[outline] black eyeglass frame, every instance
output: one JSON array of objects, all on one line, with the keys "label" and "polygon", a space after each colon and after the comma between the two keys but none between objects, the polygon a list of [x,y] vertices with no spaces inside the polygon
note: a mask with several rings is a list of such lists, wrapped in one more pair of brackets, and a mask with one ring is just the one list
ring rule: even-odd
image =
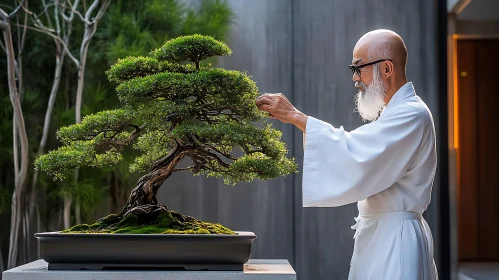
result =
[{"label": "black eyeglass frame", "polygon": [[353,64],[349,65],[349,67],[352,72],[352,73],[356,74],[360,76],[361,74],[360,69],[364,67],[372,65],[378,63],[386,61],[393,61],[390,59],[383,59],[379,60],[364,64],[360,65],[355,65]]}]

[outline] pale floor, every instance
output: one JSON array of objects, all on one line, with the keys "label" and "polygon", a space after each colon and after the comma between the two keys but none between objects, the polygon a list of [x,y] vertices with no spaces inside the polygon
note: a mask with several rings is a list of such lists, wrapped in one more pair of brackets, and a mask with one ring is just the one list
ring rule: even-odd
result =
[{"label": "pale floor", "polygon": [[471,263],[465,262],[467,263],[460,263],[459,268],[459,273],[458,280],[499,280],[499,262],[481,263]]}]

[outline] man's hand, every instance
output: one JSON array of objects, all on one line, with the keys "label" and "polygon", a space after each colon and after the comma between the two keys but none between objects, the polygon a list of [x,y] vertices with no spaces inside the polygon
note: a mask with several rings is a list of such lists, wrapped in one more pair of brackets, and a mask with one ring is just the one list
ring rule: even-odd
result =
[{"label": "man's hand", "polygon": [[290,123],[296,126],[304,132],[306,126],[307,116],[295,108],[289,101],[282,93],[270,94],[272,93],[267,93],[258,97],[256,101],[256,105],[260,110],[268,112],[270,117],[281,121],[285,123]]}]

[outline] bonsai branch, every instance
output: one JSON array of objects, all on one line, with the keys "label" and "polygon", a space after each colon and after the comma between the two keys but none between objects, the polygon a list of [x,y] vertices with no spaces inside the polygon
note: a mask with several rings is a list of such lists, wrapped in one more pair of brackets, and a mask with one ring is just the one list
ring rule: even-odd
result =
[{"label": "bonsai branch", "polygon": [[190,166],[185,168],[176,168],[172,170],[172,172],[185,171],[191,171],[195,169],[196,167],[196,165],[192,165],[194,166]]},{"label": "bonsai branch", "polygon": [[[128,142],[133,141],[140,132],[145,126],[145,124],[139,127],[138,125],[132,124],[127,124],[123,125],[114,127],[108,127],[92,133],[87,133],[87,134],[80,137],[76,137],[71,140],[91,140],[103,133],[106,140],[111,140],[120,133],[128,126],[135,128],[135,129],[136,130],[132,131],[132,135],[128,138],[133,138],[129,141],[126,139],[121,141],[128,141]],[[111,137],[107,137],[106,133],[110,133],[108,132],[114,132],[114,133]]]},{"label": "bonsai branch", "polygon": [[[116,147],[124,147],[137,138],[144,127],[144,124],[140,127],[133,125],[130,124],[128,125],[136,128],[131,134],[128,138],[122,140],[116,139],[115,138],[117,135],[123,131],[124,127],[120,128],[121,129],[109,130],[104,130],[86,136],[91,136],[89,137],[85,137],[84,140],[91,140],[95,138],[98,134],[104,133],[104,139],[97,144],[97,148],[107,147],[109,145]],[[106,136],[107,132],[112,132],[110,131],[115,132],[112,136],[108,137]]]},{"label": "bonsai branch", "polygon": [[209,144],[205,144],[200,142],[195,135],[191,134],[190,137],[197,145],[204,148],[208,150],[212,150],[222,155],[227,158],[232,160],[236,160],[237,158],[229,154],[225,153],[221,151],[215,147]]},{"label": "bonsai branch", "polygon": [[231,164],[228,164],[222,161],[217,155],[204,150],[197,149],[189,152],[188,156],[193,160],[196,169],[195,170],[197,171],[203,169],[207,169],[216,172],[228,172],[226,171],[209,167],[209,165],[210,161],[215,160],[224,168],[229,168]]},{"label": "bonsai branch", "polygon": [[204,144],[204,145],[209,147],[209,148],[214,150],[216,152],[224,156],[229,159],[233,160],[237,160],[237,158],[229,154],[225,153],[224,153],[215,147],[209,144]]},{"label": "bonsai branch", "polygon": [[167,155],[155,161],[153,165],[151,166],[150,171],[151,172],[164,166],[170,162],[173,158],[179,149],[179,145],[175,142],[175,145],[170,151]]},{"label": "bonsai branch", "polygon": [[138,125],[132,124],[127,124],[127,125],[132,127],[135,128],[136,131],[139,131],[143,129],[145,125],[144,123],[143,125],[139,127]]},{"label": "bonsai branch", "polygon": [[206,115],[221,115],[219,114],[230,116],[236,115],[238,114],[234,113],[225,112],[223,111],[228,109],[222,109],[220,110],[214,110],[208,111],[207,110]]},{"label": "bonsai branch", "polygon": [[224,170],[216,169],[212,168],[207,165],[202,167],[204,168],[202,169],[206,169],[214,172],[224,173],[228,173],[229,172],[228,170]]},{"label": "bonsai branch", "polygon": [[219,110],[211,110],[213,111],[208,111],[207,110],[206,115],[211,116],[215,116],[221,114],[221,111]]},{"label": "bonsai branch", "polygon": [[111,143],[112,144],[116,146],[123,146],[127,145],[131,142],[135,140],[140,133],[144,126],[138,127],[137,125],[131,124],[127,124],[130,126],[135,127],[135,129],[130,136],[126,139],[122,140],[118,140],[114,139],[115,136],[121,132],[121,131],[115,133],[109,140]]},{"label": "bonsai branch", "polygon": [[203,149],[198,149],[199,153],[204,157],[212,160],[216,160],[220,165],[226,168],[229,168],[230,166],[230,164],[224,162],[217,154],[209,152]]},{"label": "bonsai branch", "polygon": [[246,154],[250,154],[258,152],[262,152],[262,153],[264,152],[263,149],[256,149],[256,148],[252,150],[251,151],[247,145],[243,146],[242,147]]}]

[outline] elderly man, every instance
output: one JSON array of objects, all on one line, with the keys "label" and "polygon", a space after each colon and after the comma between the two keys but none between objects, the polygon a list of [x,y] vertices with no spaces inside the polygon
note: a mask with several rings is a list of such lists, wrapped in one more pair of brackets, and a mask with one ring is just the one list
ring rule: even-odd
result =
[{"label": "elderly man", "polygon": [[297,126],[304,134],[303,207],[334,207],[357,202],[359,214],[353,227],[355,242],[350,269],[349,280],[377,279],[433,280],[438,278],[433,256],[433,242],[430,230],[422,215],[430,202],[436,164],[436,144],[434,124],[431,112],[415,91],[411,82],[406,81],[407,50],[401,37],[389,30],[376,30],[363,35],[354,47],[352,64],[353,80],[359,90],[355,98],[358,111],[366,124],[350,132],[304,114],[298,110],[281,94],[264,94],[257,99],[256,104],[260,110],[268,112],[270,117]]}]

